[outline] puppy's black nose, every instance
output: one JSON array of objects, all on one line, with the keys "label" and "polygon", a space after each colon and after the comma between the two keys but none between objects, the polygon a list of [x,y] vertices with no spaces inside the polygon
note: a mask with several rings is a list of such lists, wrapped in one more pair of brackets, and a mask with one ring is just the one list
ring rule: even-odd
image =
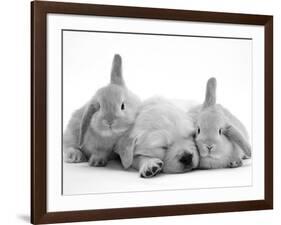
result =
[{"label": "puppy's black nose", "polygon": [[185,152],[181,157],[179,160],[179,162],[180,162],[185,165],[191,165],[192,163],[193,155],[189,153],[187,153]]}]

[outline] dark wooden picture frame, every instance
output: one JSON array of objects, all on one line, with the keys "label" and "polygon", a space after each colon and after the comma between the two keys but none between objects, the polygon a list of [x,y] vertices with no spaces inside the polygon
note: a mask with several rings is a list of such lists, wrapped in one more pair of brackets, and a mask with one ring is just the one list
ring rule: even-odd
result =
[{"label": "dark wooden picture frame", "polygon": [[[31,3],[31,222],[35,224],[65,222],[118,219],[127,218],[148,217],[211,213],[253,210],[273,209],[273,17],[265,15],[256,15],[195,11],[147,8],[112,6],[87,4],[65,3],[36,1]],[[195,204],[160,206],[146,207],[122,208],[58,212],[47,212],[46,201],[47,203],[47,183],[46,179],[47,167],[46,157],[47,151],[47,97],[46,93],[47,89],[47,30],[46,19],[48,13],[52,13],[119,17],[185,21],[192,21],[218,23],[259,25],[264,26],[265,48],[265,69],[264,73],[265,83],[265,137],[265,156],[264,163],[265,167],[264,200]]]}]

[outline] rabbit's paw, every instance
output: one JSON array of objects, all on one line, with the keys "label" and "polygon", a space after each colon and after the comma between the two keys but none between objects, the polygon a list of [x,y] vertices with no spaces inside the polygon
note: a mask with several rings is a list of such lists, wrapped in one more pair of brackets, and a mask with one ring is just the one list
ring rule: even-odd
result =
[{"label": "rabbit's paw", "polygon": [[140,176],[143,178],[148,178],[153,177],[159,173],[162,169],[163,165],[163,163],[160,159],[152,158],[151,159],[147,159],[142,165],[140,169]]},{"label": "rabbit's paw", "polygon": [[73,163],[86,162],[86,158],[84,154],[78,149],[74,148],[71,147],[71,148],[66,149],[65,154],[64,161],[68,163]]},{"label": "rabbit's paw", "polygon": [[229,168],[234,168],[241,167],[243,164],[242,160],[237,160],[235,161],[231,161],[228,165]]},{"label": "rabbit's paw", "polygon": [[106,166],[108,160],[106,159],[108,158],[103,157],[99,157],[95,155],[92,155],[89,160],[89,162],[88,160],[89,166],[98,167],[102,167]]}]

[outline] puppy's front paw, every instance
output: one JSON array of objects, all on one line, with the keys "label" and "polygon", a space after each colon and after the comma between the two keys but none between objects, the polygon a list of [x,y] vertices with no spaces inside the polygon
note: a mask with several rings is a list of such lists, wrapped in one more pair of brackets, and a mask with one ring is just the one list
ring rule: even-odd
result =
[{"label": "puppy's front paw", "polygon": [[98,167],[102,167],[106,166],[107,162],[107,159],[106,158],[98,157],[95,155],[91,155],[91,156],[88,162],[89,164],[89,166]]},{"label": "puppy's front paw", "polygon": [[86,162],[86,158],[84,154],[78,149],[74,148],[70,147],[72,148],[69,148],[65,150],[64,161],[68,163],[73,163]]},{"label": "puppy's front paw", "polygon": [[234,168],[241,167],[243,164],[242,160],[237,160],[235,161],[231,161],[228,165],[229,168]]},{"label": "puppy's front paw", "polygon": [[148,178],[153,177],[159,173],[162,169],[163,165],[163,163],[160,159],[152,158],[151,159],[147,159],[142,165],[140,169],[140,176],[143,178]]}]

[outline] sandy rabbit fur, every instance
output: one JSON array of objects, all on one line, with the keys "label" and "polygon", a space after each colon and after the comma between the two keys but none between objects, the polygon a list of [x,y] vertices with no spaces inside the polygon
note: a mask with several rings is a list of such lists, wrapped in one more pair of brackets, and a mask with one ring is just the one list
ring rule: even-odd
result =
[{"label": "sandy rabbit fur", "polygon": [[205,100],[203,104],[190,109],[189,113],[193,118],[196,129],[195,134],[195,139],[200,155],[200,159],[199,168],[203,169],[220,168],[226,168],[228,167],[233,168],[242,166],[242,159],[251,157],[251,147],[248,138],[247,130],[240,120],[234,116],[231,112],[219,104],[216,103],[216,85],[217,83],[215,78],[210,78],[207,83]]},{"label": "sandy rabbit fur", "polygon": [[113,155],[113,148],[119,138],[131,125],[134,121],[137,110],[141,102],[139,98],[126,87],[122,74],[122,60],[120,55],[116,54],[113,59],[111,74],[111,82],[106,86],[99,89],[89,102],[73,113],[71,118],[64,133],[63,142],[64,160],[67,162],[74,163],[88,161],[90,166],[105,166],[107,162]]}]

